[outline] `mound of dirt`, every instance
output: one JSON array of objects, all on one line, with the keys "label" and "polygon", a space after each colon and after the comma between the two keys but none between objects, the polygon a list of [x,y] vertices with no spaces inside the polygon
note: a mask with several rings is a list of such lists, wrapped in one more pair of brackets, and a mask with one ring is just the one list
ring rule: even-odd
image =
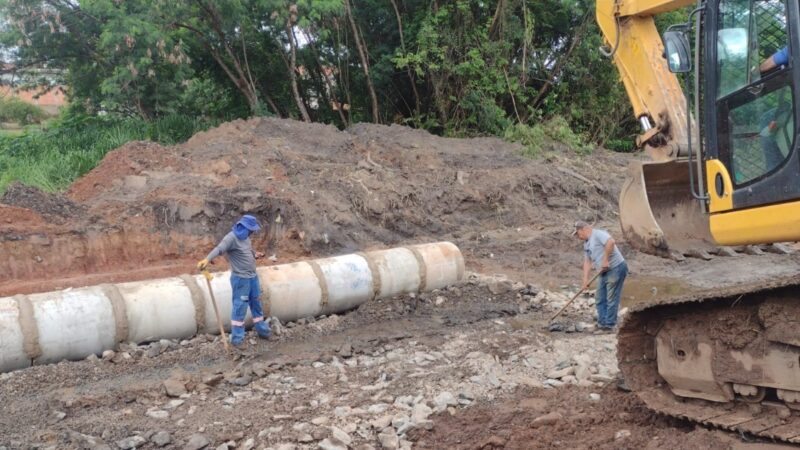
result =
[{"label": "mound of dirt", "polygon": [[3,204],[29,210],[54,220],[60,223],[67,219],[81,215],[85,212],[83,207],[78,205],[66,197],[59,195],[46,193],[34,187],[15,182],[10,185],[0,199],[0,204]]},{"label": "mound of dirt", "polygon": [[[23,256],[36,255],[36,263],[7,262],[15,280],[31,280],[51,271],[71,267],[69,276],[128,270],[145,262],[151,266],[186,265],[204,255],[242,213],[254,214],[269,230],[255,241],[259,249],[284,259],[312,255],[324,255],[411,242],[452,240],[462,245],[483,242],[494,229],[529,228],[543,232],[541,245],[533,246],[551,255],[576,245],[565,232],[574,219],[615,220],[617,195],[627,157],[601,150],[586,159],[565,153],[535,160],[521,157],[520,146],[492,138],[464,139],[443,138],[406,127],[358,124],[343,132],[331,126],[278,119],[256,119],[234,121],[194,136],[184,144],[170,147],[136,141],[109,153],[99,166],[72,185],[65,197],[40,195],[30,188],[16,186],[4,197],[4,202],[63,218],[61,251],[48,253],[15,234],[15,251]],[[10,230],[0,222],[0,246]],[[46,231],[31,228],[29,236]]]}]

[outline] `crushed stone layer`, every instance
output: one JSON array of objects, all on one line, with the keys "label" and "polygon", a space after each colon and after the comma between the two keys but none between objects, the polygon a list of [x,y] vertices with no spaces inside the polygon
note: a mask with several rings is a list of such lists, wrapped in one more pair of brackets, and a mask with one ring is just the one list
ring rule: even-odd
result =
[{"label": "crushed stone layer", "polygon": [[[676,432],[696,448],[716,448],[717,435],[687,423],[650,413],[634,394],[617,391],[616,335],[592,332],[593,297],[581,297],[557,322],[565,332],[547,332],[546,319],[565,303],[573,292],[544,290],[500,277],[471,274],[467,283],[436,292],[371,302],[348,314],[275,325],[276,335],[269,342],[248,337],[248,348],[234,357],[225,356],[217,337],[204,335],[182,342],[162,341],[140,346],[128,346],[82,361],[35,367],[0,376],[0,398],[4,399],[0,425],[0,444],[8,449],[37,448],[245,448],[249,449],[382,448],[643,448],[655,439],[660,446],[646,448],[674,448]],[[547,437],[529,440],[543,432]]]}]

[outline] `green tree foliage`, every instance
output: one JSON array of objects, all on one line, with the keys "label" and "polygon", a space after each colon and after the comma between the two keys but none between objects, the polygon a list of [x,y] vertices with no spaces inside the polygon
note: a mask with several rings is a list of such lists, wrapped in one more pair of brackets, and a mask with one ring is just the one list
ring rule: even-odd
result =
[{"label": "green tree foliage", "polygon": [[597,50],[603,42],[594,21],[593,0],[299,0],[292,2],[281,0],[0,0],[0,44],[18,67],[43,65],[63,71],[63,81],[68,87],[72,111],[94,114],[100,111],[151,120],[175,113],[218,120],[266,114],[346,126],[355,122],[404,123],[448,135],[536,136],[523,127],[569,128],[578,141],[599,144],[609,141],[623,149],[637,129],[615,67]]}]

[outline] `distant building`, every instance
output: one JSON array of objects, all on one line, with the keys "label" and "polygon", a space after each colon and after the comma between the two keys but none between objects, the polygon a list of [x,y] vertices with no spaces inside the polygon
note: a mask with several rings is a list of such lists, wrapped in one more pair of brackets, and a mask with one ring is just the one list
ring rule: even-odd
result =
[{"label": "distant building", "polygon": [[0,98],[15,97],[27,103],[35,105],[41,108],[49,115],[56,115],[63,106],[67,103],[64,86],[59,85],[52,87],[22,88],[18,88],[6,85],[0,85]]},{"label": "distant building", "polygon": [[67,103],[65,86],[58,83],[63,71],[40,67],[28,68],[17,70],[13,64],[4,63],[0,64],[0,99],[9,96],[18,98],[23,101],[40,107],[48,114],[55,115]]}]

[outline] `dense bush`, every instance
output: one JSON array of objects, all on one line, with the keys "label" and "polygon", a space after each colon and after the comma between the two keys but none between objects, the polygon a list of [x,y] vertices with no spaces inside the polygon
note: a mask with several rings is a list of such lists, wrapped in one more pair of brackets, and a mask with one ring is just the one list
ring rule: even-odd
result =
[{"label": "dense bush", "polygon": [[40,108],[34,105],[25,102],[15,97],[0,98],[0,122],[12,122],[22,125],[26,125],[34,123],[39,123],[46,118],[45,112]]}]

